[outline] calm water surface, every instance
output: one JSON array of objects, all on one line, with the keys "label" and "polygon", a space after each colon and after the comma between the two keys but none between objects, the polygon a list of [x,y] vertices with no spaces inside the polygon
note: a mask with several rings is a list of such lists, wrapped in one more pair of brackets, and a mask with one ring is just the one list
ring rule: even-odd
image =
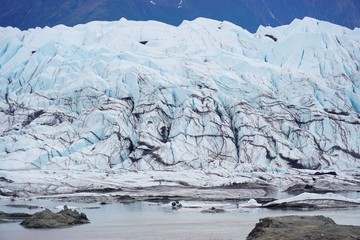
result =
[{"label": "calm water surface", "polygon": [[[10,203],[21,204],[21,203],[32,204],[46,207],[54,211],[56,206],[65,204],[78,207],[80,212],[84,212],[92,223],[73,227],[49,230],[40,230],[26,229],[19,225],[19,222],[13,223],[0,224],[0,240],[29,240],[33,239],[40,240],[67,240],[74,239],[78,240],[121,239],[135,239],[139,240],[146,239],[162,240],[193,239],[207,240],[216,239],[245,239],[248,234],[254,227],[260,218],[272,216],[289,215],[293,214],[302,215],[324,215],[332,218],[339,224],[356,225],[360,225],[360,208],[337,210],[297,211],[289,211],[262,209],[246,209],[236,208],[235,204],[231,203],[212,202],[183,202],[183,206],[190,206],[199,205],[203,207],[208,208],[214,205],[220,205],[228,210],[224,213],[213,214],[205,213],[201,213],[199,208],[185,208],[175,211],[171,210],[170,204],[157,204],[146,202],[138,202],[127,204],[117,203],[105,205],[77,203],[66,203],[47,200],[34,200],[30,202],[25,202],[21,201],[11,202],[8,200],[0,200],[0,210],[7,212],[27,212],[31,213],[39,211],[39,209],[31,210],[6,207],[5,205]],[[93,206],[100,207],[99,209],[86,209]]]}]

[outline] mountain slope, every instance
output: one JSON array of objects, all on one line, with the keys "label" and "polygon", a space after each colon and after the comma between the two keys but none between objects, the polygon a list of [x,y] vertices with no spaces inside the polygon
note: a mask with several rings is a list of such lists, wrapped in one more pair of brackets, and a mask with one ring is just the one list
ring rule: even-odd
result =
[{"label": "mountain slope", "polygon": [[13,26],[21,29],[25,29],[37,27],[52,26],[63,24],[71,26],[78,24],[96,20],[106,20],[111,21],[118,20],[122,17],[133,20],[156,20],[177,26],[184,20],[192,20],[198,17],[205,17],[215,19],[222,21],[226,20],[234,23],[254,33],[260,25],[267,26],[276,26],[290,23],[295,18],[302,18],[307,16],[339,24],[351,28],[360,27],[360,5],[358,0],[319,0],[315,1],[311,0],[299,0],[295,2],[291,0],[279,0],[265,1],[239,0],[237,1],[229,0],[124,0],[120,1],[116,0],[100,0],[96,1],[82,0],[67,0],[61,1],[49,0],[45,1],[41,0],[26,1],[22,0],[16,1],[4,0],[0,8],[0,26]]},{"label": "mountain slope", "polygon": [[295,20],[289,25],[275,28],[261,28],[253,35],[232,23],[199,18],[176,27],[157,22],[135,22],[122,19],[116,22],[95,22],[70,28],[60,25],[53,28],[39,28],[23,31],[13,28],[0,28],[0,164],[3,176],[8,177],[21,170],[64,171],[149,171],[196,172],[191,178],[201,173],[220,172],[226,176],[234,176],[246,173],[290,173],[294,171],[327,170],[357,174],[360,166],[360,71],[360,32],[310,18]]}]

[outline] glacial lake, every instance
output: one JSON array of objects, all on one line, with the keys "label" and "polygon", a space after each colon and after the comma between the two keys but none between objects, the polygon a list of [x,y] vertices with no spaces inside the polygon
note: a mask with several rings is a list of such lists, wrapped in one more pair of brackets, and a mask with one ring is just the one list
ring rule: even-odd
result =
[{"label": "glacial lake", "polygon": [[[6,204],[30,204],[45,207],[57,212],[55,206],[63,205],[79,207],[78,211],[83,212],[87,215],[91,223],[67,228],[45,230],[25,229],[16,222],[0,224],[0,240],[68,240],[72,239],[81,240],[119,239],[176,240],[194,239],[203,240],[217,240],[244,239],[253,228],[260,218],[285,215],[322,215],[332,218],[337,224],[354,225],[360,225],[360,208],[342,209],[331,209],[311,211],[277,210],[273,210],[262,208],[251,209],[237,208],[234,202],[199,202],[182,201],[184,208],[177,210],[172,210],[170,204],[146,202],[118,203],[103,205],[95,203],[70,203],[47,200],[17,201],[13,202],[7,199],[0,199],[0,210],[7,212],[23,212],[34,213],[42,209],[31,209],[7,207]],[[226,213],[201,213],[201,209],[206,209],[212,206],[226,208]],[[100,207],[94,209],[91,207]]]}]

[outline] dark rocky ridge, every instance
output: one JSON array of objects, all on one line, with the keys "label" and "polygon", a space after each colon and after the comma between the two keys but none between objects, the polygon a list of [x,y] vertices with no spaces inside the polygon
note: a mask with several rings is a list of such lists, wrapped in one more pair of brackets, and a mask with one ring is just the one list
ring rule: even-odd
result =
[{"label": "dark rocky ridge", "polygon": [[89,223],[87,216],[83,213],[79,213],[78,211],[69,209],[64,205],[64,209],[57,213],[54,213],[48,209],[41,212],[36,213],[30,217],[21,222],[21,225],[27,228],[56,228],[75,225]]}]

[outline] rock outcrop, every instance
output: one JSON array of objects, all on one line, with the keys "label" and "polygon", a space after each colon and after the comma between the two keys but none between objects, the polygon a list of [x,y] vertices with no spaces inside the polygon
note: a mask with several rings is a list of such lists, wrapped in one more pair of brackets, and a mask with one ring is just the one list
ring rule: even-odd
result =
[{"label": "rock outcrop", "polygon": [[261,240],[284,239],[290,239],[297,240],[306,239],[313,240],[330,239],[355,240],[360,238],[360,226],[350,226],[338,225],[330,218],[322,216],[281,216],[283,217],[262,218],[256,225],[254,229],[250,233],[247,238],[247,240]]},{"label": "rock outcrop", "polygon": [[37,213],[21,222],[21,225],[27,228],[56,228],[81,224],[90,223],[87,217],[84,213],[80,213],[75,210],[68,209],[65,205],[64,209],[57,213],[52,212],[48,209]]},{"label": "rock outcrop", "polygon": [[173,201],[171,204],[173,210],[179,209],[182,208],[182,204],[178,201]]}]

